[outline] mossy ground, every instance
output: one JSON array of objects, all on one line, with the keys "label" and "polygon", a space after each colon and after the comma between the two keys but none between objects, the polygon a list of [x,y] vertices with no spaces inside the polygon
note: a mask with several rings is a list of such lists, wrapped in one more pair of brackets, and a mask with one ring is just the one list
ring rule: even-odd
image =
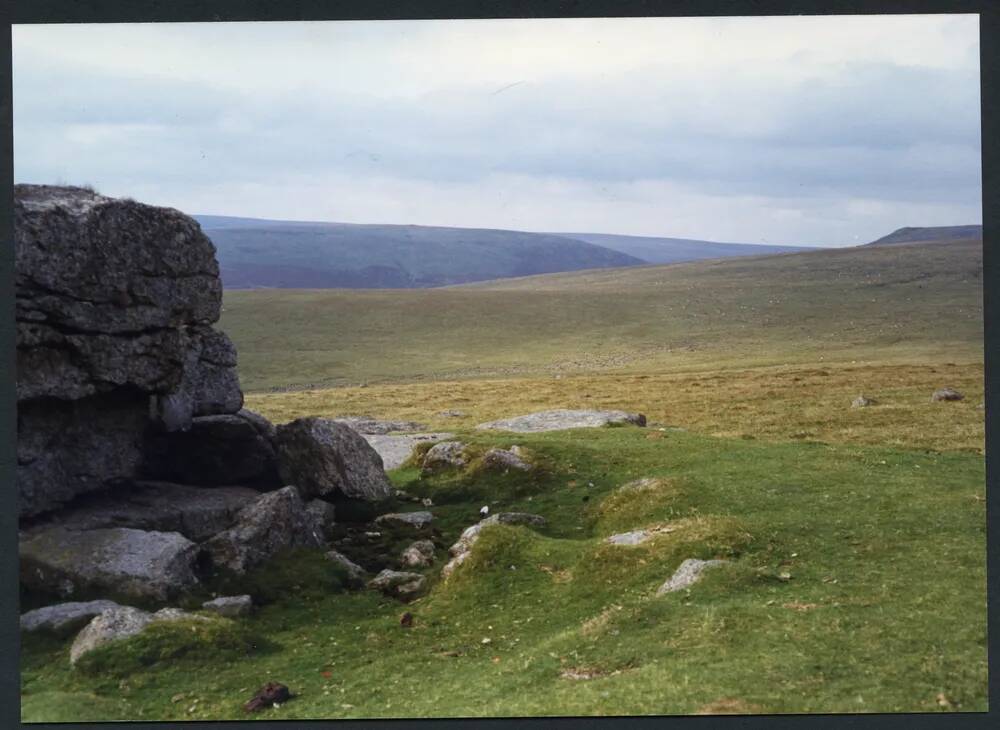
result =
[{"label": "mossy ground", "polygon": [[[446,556],[440,550],[426,596],[406,606],[369,591],[343,592],[332,576],[297,584],[277,578],[268,604],[238,624],[269,648],[221,658],[179,651],[167,661],[131,663],[132,649],[96,673],[69,669],[67,639],[27,637],[22,656],[22,718],[27,721],[95,719],[226,719],[243,717],[241,706],[265,680],[282,681],[297,697],[261,718],[295,718],[661,714],[740,711],[775,713],[814,712],[978,711],[986,708],[984,464],[979,454],[838,444],[752,441],[672,431],[650,440],[651,430],[628,427],[515,436],[474,432],[460,434],[479,449],[523,443],[549,465],[540,477],[479,473],[422,478],[412,466],[393,473],[398,487],[435,500],[436,525],[447,543],[476,519],[480,504],[541,514],[550,522],[543,530],[503,526],[484,530],[471,558],[444,583],[437,576]],[[687,591],[656,597],[655,590],[687,557],[730,559]],[[608,545],[603,539],[612,531],[657,523],[674,529],[636,547]],[[639,477],[662,477],[664,487],[624,498],[616,488]],[[413,629],[398,625],[404,609],[415,615]]]}]

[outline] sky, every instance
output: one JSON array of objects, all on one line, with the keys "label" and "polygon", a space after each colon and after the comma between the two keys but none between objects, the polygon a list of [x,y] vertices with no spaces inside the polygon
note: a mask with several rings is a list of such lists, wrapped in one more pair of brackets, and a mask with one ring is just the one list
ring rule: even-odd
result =
[{"label": "sky", "polygon": [[201,214],[368,223],[399,223],[541,231],[597,232],[757,243],[842,246],[868,242],[900,227],[981,223],[981,199],[978,17],[974,15],[840,16],[148,24],[18,25],[13,30],[14,181],[94,185],[100,192]]}]

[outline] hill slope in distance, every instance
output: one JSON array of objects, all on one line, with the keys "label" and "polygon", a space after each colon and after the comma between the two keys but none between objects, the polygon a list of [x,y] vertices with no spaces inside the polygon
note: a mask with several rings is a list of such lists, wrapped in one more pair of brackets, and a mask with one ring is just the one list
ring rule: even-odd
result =
[{"label": "hill slope in distance", "polygon": [[290,222],[214,216],[195,216],[217,249],[223,283],[227,289],[246,288],[421,288],[551,272],[642,265],[646,261],[597,245],[560,236],[516,231],[397,225]]},{"label": "hill slope in distance", "polygon": [[916,227],[903,227],[890,234],[865,245],[875,246],[914,243],[951,243],[959,241],[982,241],[982,225],[962,225],[960,226]]},{"label": "hill slope in distance", "polygon": [[634,256],[650,263],[659,264],[693,261],[709,259],[784,253],[813,250],[809,247],[739,243],[728,243],[689,239],[592,233],[557,233],[559,235],[591,243]]},{"label": "hill slope in distance", "polygon": [[918,244],[828,249],[789,254],[532,276],[415,291],[240,291],[226,290],[221,325],[239,349],[241,380],[247,390],[449,378],[498,377],[620,370],[660,372],[825,361],[982,362],[982,245],[976,241],[950,245]]}]

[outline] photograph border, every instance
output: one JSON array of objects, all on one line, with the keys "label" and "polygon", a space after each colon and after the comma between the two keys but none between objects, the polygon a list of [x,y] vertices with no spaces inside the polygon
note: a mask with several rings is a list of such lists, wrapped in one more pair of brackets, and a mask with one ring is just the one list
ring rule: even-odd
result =
[{"label": "photograph border", "polygon": [[[77,23],[348,20],[359,19],[528,18],[559,17],[718,16],[963,13],[980,14],[983,228],[983,298],[986,407],[988,650],[992,659],[1000,655],[1000,520],[997,459],[991,457],[998,438],[995,414],[1000,407],[1000,291],[998,287],[998,256],[994,241],[1000,231],[1000,152],[994,131],[998,130],[998,93],[1000,4],[989,0],[794,1],[764,0],[504,0],[367,0],[363,2],[198,0],[16,0],[1,12],[9,14],[3,59],[2,125],[3,191],[0,224],[7,244],[0,255],[0,288],[8,314],[14,310],[13,215],[13,136],[10,23]],[[483,727],[588,728],[626,727],[855,728],[963,728],[1000,726],[1000,670],[988,672],[989,713],[905,713],[899,714],[594,717],[495,719],[255,721],[254,728],[316,727],[465,727],[471,722]],[[0,509],[0,526],[7,559],[0,564],[5,590],[0,591],[0,632],[2,688],[0,723],[1,727],[20,727],[18,627],[17,509]],[[12,315],[0,319],[4,364],[0,371],[5,386],[0,401],[0,476],[11,506],[17,495],[14,486],[16,461],[15,330]],[[128,728],[223,727],[221,722],[128,722]],[[36,724],[25,727],[119,727],[121,723]],[[243,721],[224,721],[228,727]]]}]

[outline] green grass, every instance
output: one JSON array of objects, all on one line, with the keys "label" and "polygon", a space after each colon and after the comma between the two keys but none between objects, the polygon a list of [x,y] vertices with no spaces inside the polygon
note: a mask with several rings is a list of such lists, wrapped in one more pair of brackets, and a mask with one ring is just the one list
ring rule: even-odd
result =
[{"label": "green grass", "polygon": [[[810,712],[980,711],[986,709],[984,464],[979,454],[801,442],[773,443],[672,432],[665,439],[648,439],[646,430],[629,427],[528,435],[464,434],[478,448],[523,443],[550,466],[537,480],[479,472],[421,477],[413,467],[393,473],[396,484],[417,495],[435,497],[438,528],[448,543],[470,522],[484,497],[498,510],[525,510],[545,515],[550,525],[539,531],[505,526],[485,530],[470,559],[445,583],[436,578],[444,553],[431,573],[429,594],[407,607],[417,619],[412,630],[398,626],[402,605],[371,592],[345,593],[309,585],[280,594],[240,625],[272,646],[223,663],[193,653],[135,668],[123,679],[119,667],[94,674],[68,668],[68,640],[30,637],[22,656],[22,717],[26,722],[78,718],[171,720],[240,718],[242,703],[268,679],[287,683],[296,699],[260,715],[269,719],[361,717],[498,716],[600,714],[684,714],[740,708],[771,713]],[[655,598],[654,591],[686,557],[725,557],[733,560],[685,592]],[[613,547],[601,541],[612,530],[666,522],[676,529],[638,547]],[[643,476],[661,477],[670,486],[645,493],[639,510],[616,487]],[[468,492],[456,496],[455,482],[464,481]]]}]

